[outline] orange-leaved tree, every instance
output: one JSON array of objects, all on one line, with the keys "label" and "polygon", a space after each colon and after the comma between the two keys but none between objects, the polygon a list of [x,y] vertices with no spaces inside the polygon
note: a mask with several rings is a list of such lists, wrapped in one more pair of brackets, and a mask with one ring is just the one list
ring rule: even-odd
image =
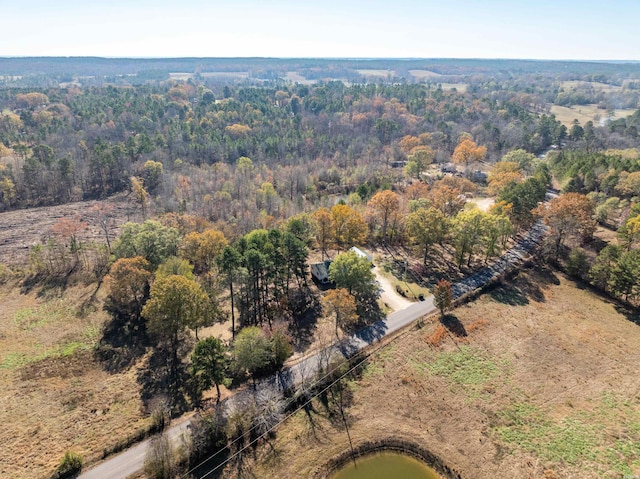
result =
[{"label": "orange-leaved tree", "polygon": [[347,205],[341,204],[337,204],[331,208],[331,224],[335,240],[339,247],[348,247],[365,241],[367,237],[368,229],[363,217],[360,213]]},{"label": "orange-leaved tree", "polygon": [[453,299],[453,295],[452,286],[450,282],[446,280],[440,280],[434,288],[433,290],[434,300],[434,304],[439,310],[441,314],[441,317],[444,317],[446,311],[451,307]]},{"label": "orange-leaved tree", "polygon": [[470,163],[476,162],[482,160],[485,156],[487,152],[487,148],[483,146],[478,146],[472,139],[465,135],[461,137],[460,141],[454,150],[452,157],[452,161],[465,167],[465,170]]},{"label": "orange-leaved tree", "polygon": [[596,222],[594,218],[595,208],[594,202],[584,195],[579,193],[567,193],[538,206],[531,212],[535,215],[540,216],[549,228],[549,239],[553,245],[555,259],[558,259],[561,248],[569,238],[576,238],[580,243],[592,238],[596,228]]},{"label": "orange-leaved tree", "polygon": [[353,325],[358,319],[356,304],[354,296],[345,288],[335,288],[337,289],[330,290],[323,299],[324,306],[327,310],[335,315],[335,331],[337,337],[339,328],[344,329]]},{"label": "orange-leaved tree", "polygon": [[398,216],[400,204],[399,197],[396,193],[389,190],[384,190],[375,194],[368,203],[368,206],[375,212],[375,216],[381,221],[381,230],[383,242],[386,243],[389,225],[395,225]]}]

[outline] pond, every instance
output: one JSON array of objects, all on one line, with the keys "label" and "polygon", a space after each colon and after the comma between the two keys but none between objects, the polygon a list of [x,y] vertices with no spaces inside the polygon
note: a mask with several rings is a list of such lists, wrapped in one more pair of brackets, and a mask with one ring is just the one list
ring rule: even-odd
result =
[{"label": "pond", "polygon": [[333,475],[331,479],[440,479],[440,476],[434,470],[418,460],[407,455],[390,452],[384,452],[362,457],[356,459],[356,466],[352,462],[348,463],[345,467]]}]

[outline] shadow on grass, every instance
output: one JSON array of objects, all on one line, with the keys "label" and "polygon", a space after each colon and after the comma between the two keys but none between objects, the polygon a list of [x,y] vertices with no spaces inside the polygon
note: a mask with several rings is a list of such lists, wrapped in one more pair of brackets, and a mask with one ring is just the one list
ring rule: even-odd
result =
[{"label": "shadow on grass", "polygon": [[94,351],[95,358],[101,363],[103,369],[111,373],[120,373],[132,366],[135,362],[144,355],[149,344],[145,321],[139,315],[127,315],[111,311],[111,319],[104,324],[101,339]]},{"label": "shadow on grass", "polygon": [[296,352],[302,352],[308,349],[312,342],[316,328],[317,321],[323,315],[322,306],[317,296],[306,288],[300,288],[295,290],[290,291],[288,300],[291,313],[288,330],[292,340],[292,345]]},{"label": "shadow on grass", "polygon": [[520,274],[503,280],[502,284],[497,284],[490,289],[489,295],[496,301],[500,303],[515,306],[524,306],[528,304],[532,301],[542,303],[546,301],[545,295],[542,288],[552,285],[559,285],[560,281],[551,268],[544,266],[538,266],[522,271]]},{"label": "shadow on grass", "polygon": [[615,305],[616,311],[621,314],[625,316],[627,320],[639,326],[640,326],[640,310],[636,309],[624,304],[619,303]]},{"label": "shadow on grass", "polygon": [[454,314],[448,314],[440,319],[442,325],[453,334],[458,337],[465,337],[468,335],[466,330],[464,326],[460,320]]},{"label": "shadow on grass", "polygon": [[500,303],[515,306],[524,306],[529,304],[529,299],[523,290],[513,285],[505,285],[494,288],[490,293],[491,298]]}]

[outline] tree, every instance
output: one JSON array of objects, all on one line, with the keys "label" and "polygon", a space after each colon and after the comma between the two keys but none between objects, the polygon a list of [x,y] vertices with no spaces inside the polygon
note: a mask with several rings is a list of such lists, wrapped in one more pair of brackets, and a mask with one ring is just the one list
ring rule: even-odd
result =
[{"label": "tree", "polygon": [[596,223],[594,218],[595,204],[584,195],[577,193],[567,193],[535,208],[532,213],[541,217],[550,230],[549,238],[554,246],[554,256],[557,261],[561,248],[567,239],[571,237],[583,242],[591,238],[596,228]]},{"label": "tree", "polygon": [[174,451],[169,438],[165,432],[160,435],[153,437],[147,449],[144,462],[144,471],[146,476],[152,479],[169,479],[175,477],[176,459],[174,456]]},{"label": "tree", "polygon": [[628,219],[621,228],[617,232],[618,237],[622,242],[626,249],[629,250],[634,246],[640,241],[640,216],[636,216]]},{"label": "tree", "polygon": [[142,256],[155,268],[168,257],[176,255],[180,237],[178,230],[174,228],[164,226],[156,220],[148,220],[141,224],[137,223],[126,223],[122,228],[122,232],[114,247],[113,252],[116,258]]},{"label": "tree", "polygon": [[453,216],[463,209],[466,203],[466,198],[461,190],[442,183],[439,183],[432,188],[429,192],[429,198],[433,206],[441,211],[446,216]]},{"label": "tree", "polygon": [[235,330],[234,291],[233,284],[237,277],[237,271],[241,264],[241,256],[236,249],[228,245],[224,247],[222,252],[216,259],[217,263],[224,275],[226,275],[229,287],[231,303],[232,334],[232,338],[235,338]]},{"label": "tree", "polygon": [[373,209],[380,220],[382,224],[382,235],[383,243],[386,243],[387,237],[387,230],[390,223],[393,224],[398,216],[400,203],[398,195],[390,190],[384,190],[375,194],[368,203],[368,206]]},{"label": "tree", "polygon": [[532,211],[540,202],[544,201],[546,192],[546,186],[539,178],[533,177],[521,183],[510,183],[500,192],[497,198],[498,203],[503,202],[506,206],[510,205],[511,217],[511,221],[516,225],[522,227],[529,226],[533,221],[533,216]]},{"label": "tree", "polygon": [[144,184],[147,185],[149,191],[154,192],[158,187],[160,183],[162,177],[163,171],[163,163],[149,160],[144,163],[143,169],[143,174]]},{"label": "tree", "polygon": [[278,371],[280,371],[284,365],[285,361],[290,357],[293,352],[293,348],[291,344],[291,339],[287,332],[286,325],[282,323],[274,326],[272,329],[268,330],[267,335],[271,345],[272,360],[274,368]]},{"label": "tree", "polygon": [[432,149],[426,146],[422,146],[414,149],[411,155],[408,156],[408,160],[404,170],[407,176],[415,178],[419,180],[421,179],[421,174],[425,169],[429,165],[433,162],[434,157],[434,153]]},{"label": "tree", "polygon": [[112,217],[114,208],[113,205],[103,202],[101,202],[92,207],[91,211],[95,216],[97,223],[104,233],[107,246],[109,253],[111,250],[111,246],[109,233],[110,221]]},{"label": "tree", "polygon": [[181,341],[181,335],[188,327],[197,326],[202,319],[207,313],[209,304],[209,297],[202,290],[199,284],[180,275],[170,275],[156,280],[151,288],[150,296],[142,311],[142,315],[148,322],[148,330],[159,342],[168,345],[171,385],[175,389],[171,392],[177,392],[175,388],[180,360],[178,354]]},{"label": "tree", "polygon": [[336,288],[344,288],[358,301],[362,301],[371,298],[377,298],[378,294],[378,286],[375,280],[375,276],[371,269],[371,262],[367,259],[357,255],[354,251],[348,251],[337,255],[329,267],[329,278],[336,283]]},{"label": "tree", "polygon": [[488,182],[488,194],[493,196],[500,192],[505,186],[511,183],[520,183],[524,178],[519,164],[515,162],[508,162],[503,161],[496,163],[493,169],[490,173],[487,180]]},{"label": "tree", "polygon": [[323,262],[325,256],[327,247],[330,245],[334,237],[333,233],[331,213],[327,208],[321,207],[312,214],[312,218],[316,223],[317,227],[316,229],[321,251]]},{"label": "tree", "polygon": [[114,262],[105,280],[109,290],[108,298],[110,303],[109,307],[126,316],[134,318],[139,318],[144,304],[149,294],[149,284],[152,276],[150,263],[140,256],[132,258],[121,258]]},{"label": "tree", "polygon": [[424,248],[423,263],[426,264],[430,247],[434,244],[442,242],[446,236],[449,229],[449,221],[443,213],[438,209],[433,207],[427,208],[419,208],[407,216],[407,227],[409,232],[417,243]]},{"label": "tree", "polygon": [[133,193],[135,198],[140,204],[144,220],[146,217],[149,199],[149,195],[147,191],[144,187],[144,179],[136,177],[130,177],[131,186],[131,190]]},{"label": "tree", "polygon": [[634,249],[621,254],[612,270],[608,285],[611,292],[615,295],[621,297],[626,301],[632,298],[637,297],[640,284],[640,250]]},{"label": "tree", "polygon": [[361,214],[357,211],[344,204],[337,204],[331,208],[331,224],[334,237],[338,245],[342,247],[349,247],[364,242],[367,236],[368,230],[367,226]]},{"label": "tree", "polygon": [[182,248],[184,256],[194,264],[198,273],[207,272],[214,266],[216,257],[220,255],[228,243],[223,233],[213,229],[208,229],[201,233],[193,232],[188,234],[183,238]]},{"label": "tree", "polygon": [[506,215],[502,215],[486,214],[484,217],[484,235],[483,242],[485,246],[485,262],[490,258],[496,256],[501,249],[505,247],[509,237],[511,236],[513,229],[511,222]]},{"label": "tree", "polygon": [[454,245],[456,249],[456,258],[458,266],[461,267],[467,257],[467,266],[470,266],[471,260],[475,252],[481,244],[481,240],[485,232],[487,214],[477,208],[462,211],[453,219],[452,235],[454,239]]},{"label": "tree", "polygon": [[186,260],[173,256],[171,256],[165,260],[162,264],[159,265],[154,278],[158,279],[172,275],[179,275],[191,280],[195,279],[193,272],[194,267]]},{"label": "tree", "polygon": [[267,368],[273,359],[271,346],[270,342],[262,330],[255,326],[250,326],[242,329],[238,334],[233,343],[233,354],[236,366],[242,371],[248,371],[251,375],[255,387],[255,379],[258,372]]},{"label": "tree", "polygon": [[517,163],[520,167],[520,169],[530,172],[536,159],[535,155],[526,151],[522,149],[516,149],[505,154],[500,161],[503,162],[512,162]]},{"label": "tree", "polygon": [[78,236],[81,232],[87,228],[87,223],[81,220],[79,216],[71,218],[62,217],[52,226],[51,230],[52,234],[61,238],[64,242],[68,242],[69,250],[73,256],[75,261],[74,267],[79,263],[79,253],[82,246]]},{"label": "tree", "polygon": [[453,295],[452,286],[450,282],[446,280],[440,280],[434,288],[433,292],[434,298],[434,304],[440,311],[441,317],[444,317],[446,311],[451,307],[453,299]]},{"label": "tree", "polygon": [[[285,231],[292,234],[304,244],[310,247],[313,243],[314,238],[316,231],[313,219],[308,213],[301,213],[292,217],[286,222]],[[330,218],[329,220],[329,226],[330,224]]]},{"label": "tree", "polygon": [[323,302],[327,310],[335,315],[335,330],[337,338],[338,336],[338,328],[344,329],[349,327],[354,324],[358,319],[358,317],[355,300],[352,294],[350,294],[348,290],[343,288],[336,288],[328,292],[323,299]]},{"label": "tree", "polygon": [[463,166],[466,169],[470,163],[476,162],[482,160],[485,156],[487,152],[487,148],[483,146],[478,146],[472,139],[467,136],[462,136],[452,155],[452,161]]},{"label": "tree", "polygon": [[210,337],[198,342],[191,356],[193,374],[202,390],[206,390],[215,384],[217,395],[217,400],[219,403],[221,395],[220,385],[228,382],[225,374],[227,362],[226,347],[218,338]]},{"label": "tree", "polygon": [[608,290],[613,274],[620,256],[622,252],[620,247],[616,245],[608,245],[601,250],[589,272],[589,276],[596,286],[606,291]]}]

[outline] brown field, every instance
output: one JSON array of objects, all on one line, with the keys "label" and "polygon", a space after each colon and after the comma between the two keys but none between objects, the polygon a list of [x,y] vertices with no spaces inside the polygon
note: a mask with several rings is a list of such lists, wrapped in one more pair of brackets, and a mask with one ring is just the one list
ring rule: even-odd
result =
[{"label": "brown field", "polygon": [[6,284],[0,287],[0,411],[0,445],[0,478],[27,479],[50,477],[66,450],[71,450],[84,456],[85,463],[100,459],[103,450],[147,427],[149,420],[143,413],[135,369],[116,374],[110,374],[94,361],[92,351],[107,315],[101,309],[101,292],[97,294],[98,301],[81,312],[80,305],[87,305],[96,285],[71,287],[63,293],[50,290],[22,294],[18,285]]},{"label": "brown field", "polygon": [[[391,437],[413,442],[434,453],[465,478],[618,478],[640,474],[640,392],[636,373],[640,358],[640,329],[617,306],[556,273],[527,271],[508,284],[454,310],[447,320],[448,330],[444,335],[437,317],[429,317],[421,329],[415,327],[376,352],[360,379],[349,382],[354,397],[347,411],[350,435],[355,447],[364,442]],[[318,400],[308,414],[299,412],[279,428],[276,439],[259,449],[255,459],[246,459],[243,477],[312,478],[328,459],[349,449],[348,437],[336,411]]]},{"label": "brown field", "polygon": [[599,82],[577,81],[564,81],[561,86],[566,89],[574,89],[582,87],[591,87],[597,90],[608,92],[616,92],[622,90],[622,86],[612,85],[608,84]]},{"label": "brown field", "polygon": [[287,72],[287,73],[284,78],[294,83],[298,83],[304,85],[308,85],[315,84],[317,80],[310,80],[306,78],[298,72]]},{"label": "brown field", "polygon": [[[607,111],[603,109],[599,109],[594,103],[589,105],[577,105],[570,107],[566,107],[555,105],[550,105],[550,112],[555,115],[557,120],[564,124],[565,126],[570,127],[574,119],[577,119],[580,123],[582,125],[589,121],[593,121],[597,125],[599,121],[607,118]],[[617,109],[612,119],[624,118],[632,114],[637,110],[633,109]]]},{"label": "brown field", "polygon": [[420,79],[425,79],[434,78],[442,76],[443,75],[427,70],[409,70],[409,73],[414,77]]}]

